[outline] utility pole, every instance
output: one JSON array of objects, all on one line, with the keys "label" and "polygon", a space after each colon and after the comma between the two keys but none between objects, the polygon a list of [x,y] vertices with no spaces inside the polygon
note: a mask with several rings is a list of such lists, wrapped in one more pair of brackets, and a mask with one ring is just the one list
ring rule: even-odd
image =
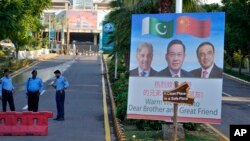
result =
[{"label": "utility pole", "polygon": [[70,39],[69,26],[69,22],[68,21],[69,21],[67,17],[67,40],[66,54],[70,53],[69,52],[69,43]]}]

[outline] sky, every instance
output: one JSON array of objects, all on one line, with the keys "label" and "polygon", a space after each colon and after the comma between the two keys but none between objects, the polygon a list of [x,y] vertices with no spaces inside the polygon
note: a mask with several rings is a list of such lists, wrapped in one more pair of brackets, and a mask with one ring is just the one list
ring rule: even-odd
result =
[{"label": "sky", "polygon": [[217,3],[221,4],[221,0],[202,0],[206,3],[209,4],[213,3]]}]

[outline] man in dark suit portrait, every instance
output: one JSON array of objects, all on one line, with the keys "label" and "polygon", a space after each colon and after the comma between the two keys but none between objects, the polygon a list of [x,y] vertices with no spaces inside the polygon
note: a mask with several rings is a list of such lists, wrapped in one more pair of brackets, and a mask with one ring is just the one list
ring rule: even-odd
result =
[{"label": "man in dark suit portrait", "polygon": [[136,57],[138,63],[138,67],[130,71],[130,76],[138,76],[145,77],[152,76],[156,76],[157,72],[151,66],[152,61],[153,57],[153,47],[151,43],[144,42],[137,48]]},{"label": "man in dark suit portrait", "polygon": [[198,47],[196,51],[198,60],[201,66],[202,67],[191,71],[190,72],[195,76],[193,77],[210,78],[222,78],[222,76],[223,70],[217,66],[214,62],[215,51],[214,46],[212,43],[208,42],[202,42]]},{"label": "man in dark suit portrait", "polygon": [[178,40],[173,40],[168,44],[167,49],[167,51],[165,55],[165,58],[169,66],[159,72],[158,75],[159,76],[177,77],[192,77],[192,75],[188,72],[182,69],[181,68],[185,58],[185,46],[182,41]]}]

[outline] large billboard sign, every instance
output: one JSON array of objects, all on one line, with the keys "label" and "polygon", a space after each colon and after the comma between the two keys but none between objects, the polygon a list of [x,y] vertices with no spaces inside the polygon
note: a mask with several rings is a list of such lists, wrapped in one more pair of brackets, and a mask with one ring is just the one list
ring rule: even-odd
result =
[{"label": "large billboard sign", "polygon": [[76,30],[96,30],[97,28],[97,12],[93,10],[69,10],[68,12],[67,10],[67,15],[69,27],[69,29]]},{"label": "large billboard sign", "polygon": [[179,104],[178,113],[178,122],[185,122],[210,123],[220,124],[221,120],[222,81],[224,45],[225,14],[221,12],[216,13],[191,13],[169,14],[136,14],[132,16],[132,23],[130,63],[129,92],[127,110],[127,118],[134,119],[160,120],[167,121],[172,121],[173,111],[173,103],[168,103],[163,101],[163,91],[168,91],[175,88],[174,82],[178,80],[179,84],[186,82],[189,86],[189,93],[194,99],[193,105]]}]

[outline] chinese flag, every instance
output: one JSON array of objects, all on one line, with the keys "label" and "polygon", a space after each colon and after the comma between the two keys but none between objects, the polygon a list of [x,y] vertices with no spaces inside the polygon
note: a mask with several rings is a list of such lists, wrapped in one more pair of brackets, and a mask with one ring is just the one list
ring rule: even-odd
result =
[{"label": "chinese flag", "polygon": [[180,34],[185,33],[201,38],[204,38],[209,36],[210,34],[210,19],[204,20],[198,20],[191,17],[185,16],[179,16],[177,20],[177,24],[176,28],[177,28],[176,34]]}]

